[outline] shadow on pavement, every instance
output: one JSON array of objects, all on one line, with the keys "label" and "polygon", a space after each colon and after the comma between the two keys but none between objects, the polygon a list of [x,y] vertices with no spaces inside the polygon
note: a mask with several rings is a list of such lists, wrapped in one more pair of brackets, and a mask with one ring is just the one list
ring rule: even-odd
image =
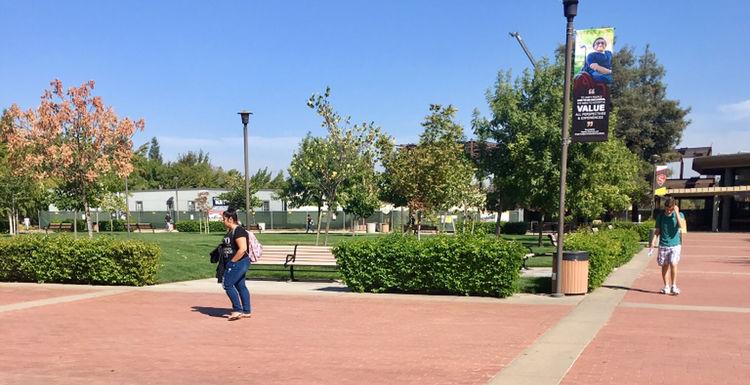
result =
[{"label": "shadow on pavement", "polygon": [[347,287],[330,286],[328,287],[323,287],[315,289],[316,291],[335,292],[351,292],[351,289]]},{"label": "shadow on pavement", "polygon": [[231,309],[223,308],[208,307],[200,306],[193,306],[191,311],[196,311],[201,313],[212,317],[227,318],[231,312]]},{"label": "shadow on pavement", "polygon": [[638,288],[634,288],[622,286],[612,285],[602,285],[601,287],[613,289],[623,290],[634,291],[653,294],[657,294],[661,295],[662,294],[658,291],[648,290]]}]

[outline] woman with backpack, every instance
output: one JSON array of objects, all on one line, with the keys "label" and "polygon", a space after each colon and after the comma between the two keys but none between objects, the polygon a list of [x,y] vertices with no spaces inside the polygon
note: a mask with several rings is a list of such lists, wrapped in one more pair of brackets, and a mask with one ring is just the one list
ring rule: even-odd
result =
[{"label": "woman with backpack", "polygon": [[226,263],[223,278],[223,287],[227,294],[232,304],[232,312],[227,320],[232,321],[242,318],[248,318],[251,314],[250,294],[245,282],[246,278],[246,274],[250,265],[250,258],[248,254],[248,250],[249,234],[245,229],[238,225],[237,211],[231,208],[223,212],[222,217],[223,224],[228,231],[224,238],[222,245],[223,252]]}]

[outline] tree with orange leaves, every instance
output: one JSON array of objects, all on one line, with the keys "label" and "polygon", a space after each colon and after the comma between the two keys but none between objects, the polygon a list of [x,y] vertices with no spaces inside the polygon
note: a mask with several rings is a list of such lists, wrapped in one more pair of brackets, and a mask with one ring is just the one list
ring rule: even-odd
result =
[{"label": "tree with orange leaves", "polygon": [[78,87],[72,87],[65,91],[60,80],[53,80],[50,89],[45,91],[37,108],[24,111],[14,104],[9,110],[13,123],[5,136],[8,146],[8,155],[15,172],[39,179],[52,179],[57,186],[58,201],[64,202],[72,199],[74,203],[65,205],[84,211],[89,235],[94,236],[90,208],[97,204],[102,192],[101,181],[107,175],[127,176],[132,170],[132,137],[136,130],[143,130],[145,125],[143,119],[136,121],[127,118],[119,119],[112,107],[104,105],[101,97],[92,95],[95,81],[89,81]]}]

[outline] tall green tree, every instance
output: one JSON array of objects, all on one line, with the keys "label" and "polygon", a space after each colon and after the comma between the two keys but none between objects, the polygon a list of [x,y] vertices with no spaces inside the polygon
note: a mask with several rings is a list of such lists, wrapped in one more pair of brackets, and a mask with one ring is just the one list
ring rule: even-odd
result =
[{"label": "tall green tree", "polygon": [[423,130],[418,144],[394,149],[383,159],[384,173],[389,176],[384,180],[389,184],[386,188],[393,202],[397,200],[404,200],[417,221],[417,232],[419,232],[423,215],[432,215],[438,211],[447,211],[462,204],[473,187],[472,182],[475,173],[475,169],[463,150],[464,133],[462,128],[455,120],[456,109],[452,106],[443,106],[435,104],[430,106],[430,113],[422,124]]},{"label": "tall green tree", "polygon": [[691,109],[681,107],[678,100],[669,99],[667,95],[667,86],[664,81],[665,69],[658,61],[655,53],[647,46],[639,57],[631,46],[626,46],[616,52],[613,58],[613,71],[614,83],[611,88],[614,110],[618,116],[614,129],[615,135],[623,140],[627,147],[641,159],[639,184],[631,196],[634,205],[632,213],[634,221],[637,220],[638,206],[648,204],[651,199],[651,181],[654,169],[649,162],[652,156],[657,155],[662,157],[671,152],[680,141],[684,130],[691,122],[686,117]]},{"label": "tall green tree", "polygon": [[[487,198],[498,211],[522,207],[540,212],[542,222],[549,215],[554,215],[558,209],[559,193],[563,76],[563,61],[559,57],[557,62],[551,63],[546,59],[539,62],[535,72],[526,71],[513,82],[509,72],[501,72],[494,89],[488,93],[488,99],[493,115],[491,120],[475,119],[475,132],[485,144],[481,153],[480,164],[487,174],[492,176],[492,189]],[[612,136],[609,142],[601,143],[575,143],[570,146],[568,163],[569,171],[567,181],[566,207],[571,216],[589,219],[626,207],[635,185],[638,162],[619,139]],[[618,121],[616,115],[612,115],[612,122]]]},{"label": "tall green tree", "polygon": [[[341,192],[358,179],[364,169],[373,169],[378,157],[378,144],[386,140],[374,123],[366,123],[351,125],[349,116],[345,118],[337,113],[329,100],[330,87],[322,95],[314,94],[308,100],[307,105],[323,119],[321,124],[327,131],[326,137],[314,137],[308,134],[302,141],[298,150],[293,156],[289,167],[290,185],[303,190],[302,196],[324,200],[327,212],[324,244],[326,244],[330,227],[331,209],[336,210],[342,202]],[[320,235],[320,220],[318,220],[317,243]]]},{"label": "tall green tree", "polygon": [[492,176],[492,192],[488,194],[489,205],[501,212],[508,209],[523,208],[539,211],[542,221],[549,215],[557,212],[560,174],[559,165],[560,155],[562,108],[562,67],[545,59],[538,61],[535,72],[527,71],[513,81],[510,71],[500,72],[493,90],[488,91],[487,98],[493,116],[489,121],[477,122],[475,131],[480,140],[488,143],[482,153],[480,163],[487,174]]},{"label": "tall green tree", "polygon": [[[218,198],[227,202],[228,206],[240,210],[244,210],[246,206],[245,203],[246,197],[244,177],[240,174],[235,172],[230,173],[231,177],[229,181],[229,185],[227,187],[229,191],[218,195]],[[251,209],[259,206],[263,203],[254,195],[258,190],[257,184],[251,180],[249,184],[250,206]]]},{"label": "tall green tree", "polygon": [[158,141],[156,137],[152,137],[149,148],[148,155],[148,159],[159,163],[163,163],[162,154],[161,156],[160,147]]}]

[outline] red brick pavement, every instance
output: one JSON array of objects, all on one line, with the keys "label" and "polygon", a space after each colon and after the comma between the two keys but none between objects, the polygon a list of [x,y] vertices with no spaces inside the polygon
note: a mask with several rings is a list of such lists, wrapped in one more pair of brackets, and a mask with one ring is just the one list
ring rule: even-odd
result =
[{"label": "red brick pavement", "polygon": [[6,305],[15,303],[31,301],[51,298],[92,292],[94,290],[80,289],[73,289],[65,288],[65,289],[28,285],[29,286],[17,287],[0,287],[0,305]]},{"label": "red brick pavement", "polygon": [[290,296],[257,295],[253,297],[255,316],[231,323],[224,319],[228,301],[222,293],[198,294],[135,291],[103,297],[0,313],[0,342],[0,384],[98,384],[117,383],[150,384],[276,383],[293,384],[483,384],[570,310],[571,306],[547,305],[537,306],[457,299],[394,299],[352,295]]},{"label": "red brick pavement", "polygon": [[[750,234],[730,234],[690,233],[685,242],[678,281],[683,293],[677,297],[655,294],[662,287],[659,267],[653,262],[635,282],[608,323],[585,350],[561,384],[738,384],[750,384],[750,312],[750,248]],[[679,311],[670,309],[668,305],[705,306],[701,310]],[[732,307],[745,312],[709,311],[713,306]],[[664,305],[658,309],[633,307],[639,303]]]}]

